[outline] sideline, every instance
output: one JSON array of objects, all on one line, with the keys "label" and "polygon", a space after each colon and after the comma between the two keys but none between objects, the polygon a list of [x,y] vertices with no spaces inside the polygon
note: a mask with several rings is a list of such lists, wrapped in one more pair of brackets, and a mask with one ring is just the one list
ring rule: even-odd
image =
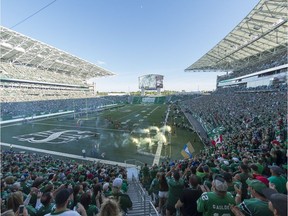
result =
[{"label": "sideline", "polygon": [[61,112],[49,114],[41,115],[37,116],[27,117],[15,119],[8,120],[4,121],[0,121],[0,125],[5,124],[17,122],[29,120],[33,120],[47,117],[55,116],[59,115],[68,114],[74,113],[74,111],[64,111],[66,112]]},{"label": "sideline", "polygon": [[4,146],[9,147],[12,145],[13,147],[14,148],[26,150],[43,153],[59,156],[76,159],[89,161],[102,163],[112,165],[117,165],[128,168],[133,168],[137,167],[136,165],[125,163],[118,162],[107,160],[97,159],[99,158],[86,157],[84,158],[83,156],[71,154],[60,152],[53,151],[42,149],[35,148],[24,146],[12,144],[0,142],[0,146]]}]

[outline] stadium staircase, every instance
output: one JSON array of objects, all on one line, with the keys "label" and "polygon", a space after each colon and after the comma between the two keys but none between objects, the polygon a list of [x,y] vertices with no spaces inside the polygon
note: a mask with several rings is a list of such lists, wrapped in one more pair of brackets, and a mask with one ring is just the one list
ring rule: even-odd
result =
[{"label": "stadium staircase", "polygon": [[159,216],[159,215],[152,202],[150,196],[149,196],[147,191],[142,187],[140,182],[133,176],[131,180],[128,183],[129,185],[127,193],[130,197],[133,203],[133,207],[130,211],[129,209],[128,212],[127,216]]}]

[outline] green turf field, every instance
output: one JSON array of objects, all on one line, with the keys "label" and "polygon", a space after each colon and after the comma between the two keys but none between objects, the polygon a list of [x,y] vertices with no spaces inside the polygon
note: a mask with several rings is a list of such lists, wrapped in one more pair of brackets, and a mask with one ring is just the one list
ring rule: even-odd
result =
[{"label": "green turf field", "polygon": [[182,156],[180,153],[185,143],[191,142],[194,148],[196,153],[203,148],[202,144],[196,133],[174,125],[177,121],[186,122],[185,118],[173,118],[170,112],[166,127],[163,127],[167,109],[167,105],[145,105],[138,105],[128,105],[103,111],[79,115],[69,115],[30,121],[6,125],[1,125],[1,141],[7,143],[68,153],[73,154],[82,155],[82,149],[86,149],[86,156],[121,162],[129,159],[133,159],[151,164],[159,142],[163,142],[162,156],[180,160]]}]

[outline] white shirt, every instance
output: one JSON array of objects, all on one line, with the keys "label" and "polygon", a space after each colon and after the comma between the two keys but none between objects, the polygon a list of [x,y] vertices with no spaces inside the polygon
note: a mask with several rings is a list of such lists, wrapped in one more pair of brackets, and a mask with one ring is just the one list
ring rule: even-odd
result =
[{"label": "white shirt", "polygon": [[67,210],[69,211],[59,212],[59,214],[55,213],[52,213],[46,214],[43,216],[55,216],[53,215],[62,216],[81,216],[77,211]]}]

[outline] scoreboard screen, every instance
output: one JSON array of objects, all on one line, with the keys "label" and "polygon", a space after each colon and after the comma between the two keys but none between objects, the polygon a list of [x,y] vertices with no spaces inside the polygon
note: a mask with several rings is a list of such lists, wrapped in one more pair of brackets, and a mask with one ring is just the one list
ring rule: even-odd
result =
[{"label": "scoreboard screen", "polygon": [[140,76],[139,79],[139,89],[152,90],[157,90],[159,88],[163,88],[163,80],[164,76],[156,74],[147,74],[149,75]]}]

